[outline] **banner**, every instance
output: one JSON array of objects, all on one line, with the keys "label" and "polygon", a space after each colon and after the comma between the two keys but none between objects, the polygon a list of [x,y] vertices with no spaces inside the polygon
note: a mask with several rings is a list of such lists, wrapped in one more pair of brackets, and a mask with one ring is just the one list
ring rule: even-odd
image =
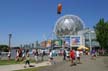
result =
[{"label": "banner", "polygon": [[46,47],[51,47],[51,40],[48,40],[46,43]]},{"label": "banner", "polygon": [[76,37],[78,36],[75,37],[71,37],[71,46],[74,46],[77,45],[75,46],[80,45],[80,37]]},{"label": "banner", "polygon": [[53,40],[54,47],[62,47],[62,40]]},{"label": "banner", "polygon": [[65,44],[64,42],[65,46],[66,47],[70,47],[70,37],[66,37],[64,38]]}]

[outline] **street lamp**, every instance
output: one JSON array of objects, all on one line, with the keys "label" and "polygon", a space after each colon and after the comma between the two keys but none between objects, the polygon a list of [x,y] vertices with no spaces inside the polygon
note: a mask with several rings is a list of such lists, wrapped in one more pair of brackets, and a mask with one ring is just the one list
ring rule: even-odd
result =
[{"label": "street lamp", "polygon": [[9,34],[9,44],[8,45],[10,50],[11,46],[11,42],[12,34]]},{"label": "street lamp", "polygon": [[53,44],[54,38],[53,32],[54,33],[53,31],[51,34],[51,48],[53,51],[54,48],[54,44],[53,46],[54,42]]},{"label": "street lamp", "polygon": [[11,40],[12,34],[9,34],[9,39],[8,50],[8,60],[10,60],[11,54],[10,50],[11,46]]},{"label": "street lamp", "polygon": [[91,41],[91,31],[89,31],[89,39],[90,51],[92,50]]},{"label": "street lamp", "polygon": [[92,41],[91,34],[95,32],[94,31],[90,31],[89,29],[89,36],[90,48],[90,52],[92,49]]},{"label": "street lamp", "polygon": [[92,31],[88,28],[84,30],[86,31],[83,33],[88,33],[89,44],[90,50],[91,51],[92,50],[92,46],[91,41],[92,43],[91,37],[91,33],[94,31]]}]

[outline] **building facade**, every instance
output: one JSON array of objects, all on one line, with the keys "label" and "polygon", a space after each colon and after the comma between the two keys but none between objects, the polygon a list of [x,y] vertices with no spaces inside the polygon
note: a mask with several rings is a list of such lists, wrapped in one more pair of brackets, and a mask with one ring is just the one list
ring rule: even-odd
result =
[{"label": "building facade", "polygon": [[70,47],[79,47],[81,45],[88,47],[91,49],[93,47],[99,47],[99,44],[96,40],[96,35],[94,30],[87,28],[85,28],[84,23],[81,19],[82,18],[77,17],[79,16],[71,15],[67,15],[63,16],[57,20],[57,21],[54,28],[54,32],[57,37],[62,40],[66,42],[64,43]]}]

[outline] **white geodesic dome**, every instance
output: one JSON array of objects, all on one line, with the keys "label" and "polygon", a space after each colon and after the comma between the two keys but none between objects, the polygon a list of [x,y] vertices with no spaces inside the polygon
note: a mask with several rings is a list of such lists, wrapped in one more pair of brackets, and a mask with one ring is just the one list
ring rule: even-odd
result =
[{"label": "white geodesic dome", "polygon": [[77,16],[73,15],[66,15],[64,16],[63,16],[57,20],[57,21],[54,28],[54,32],[56,35],[57,36],[62,36],[69,35],[73,35],[77,34],[78,31],[83,30],[84,26],[84,24],[82,20]]}]

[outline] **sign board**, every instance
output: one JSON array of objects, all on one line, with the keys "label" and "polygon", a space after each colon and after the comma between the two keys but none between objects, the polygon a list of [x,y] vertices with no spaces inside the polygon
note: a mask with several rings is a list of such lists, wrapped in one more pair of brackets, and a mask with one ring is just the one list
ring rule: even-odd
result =
[{"label": "sign board", "polygon": [[66,37],[64,38],[65,44],[64,42],[65,47],[70,47],[70,37]]},{"label": "sign board", "polygon": [[62,40],[53,40],[54,47],[62,47]]},{"label": "sign board", "polygon": [[75,47],[73,46],[78,47],[81,43],[81,37],[79,36],[71,36],[70,39],[70,46]]},{"label": "sign board", "polygon": [[51,40],[48,40],[46,43],[46,47],[51,47]]}]

